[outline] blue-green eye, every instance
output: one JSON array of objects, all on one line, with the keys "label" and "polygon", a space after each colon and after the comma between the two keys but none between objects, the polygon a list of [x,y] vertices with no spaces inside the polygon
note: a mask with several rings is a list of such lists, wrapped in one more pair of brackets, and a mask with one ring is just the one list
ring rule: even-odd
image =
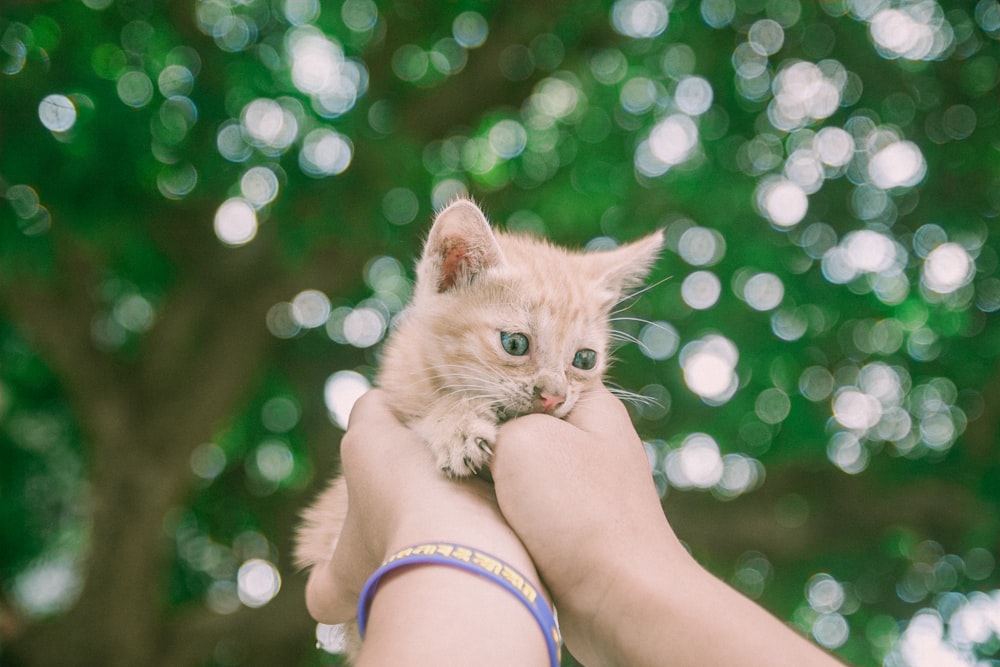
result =
[{"label": "blue-green eye", "polygon": [[502,346],[506,352],[513,356],[523,356],[528,352],[529,344],[528,338],[524,334],[516,333],[501,332],[500,335]]},{"label": "blue-green eye", "polygon": [[596,351],[589,349],[580,349],[575,355],[572,364],[573,366],[583,370],[589,370],[595,367],[596,361]]}]

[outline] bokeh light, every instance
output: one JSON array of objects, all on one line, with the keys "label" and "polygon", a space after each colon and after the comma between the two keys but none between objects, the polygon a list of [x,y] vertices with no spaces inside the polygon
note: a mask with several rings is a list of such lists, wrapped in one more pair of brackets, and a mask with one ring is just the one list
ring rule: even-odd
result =
[{"label": "bokeh light", "polygon": [[317,646],[328,653],[335,654],[341,654],[346,652],[348,644],[346,625],[341,624],[333,625],[318,623],[316,629]]},{"label": "bokeh light", "polygon": [[336,118],[350,111],[367,89],[368,75],[364,65],[357,61],[347,58],[341,45],[313,26],[299,26],[287,32],[285,38],[285,48],[291,60],[291,72],[292,82],[299,91],[311,97],[313,109],[323,118]]},{"label": "bokeh light", "polygon": [[253,461],[255,468],[255,473],[259,474],[266,482],[277,485],[285,481],[294,471],[294,457],[287,444],[280,440],[272,439],[264,442],[255,451]]},{"label": "bokeh light", "polygon": [[712,334],[687,344],[681,351],[680,358],[684,381],[690,390],[711,404],[723,404],[734,395],[738,385],[738,378],[735,369],[739,357],[738,350],[734,343],[723,336]]},{"label": "bokeh light", "polygon": [[171,165],[164,165],[157,177],[157,186],[160,192],[165,198],[175,200],[182,199],[194,190],[199,180],[198,172],[194,166],[187,162]]},{"label": "bokeh light", "polygon": [[954,36],[951,25],[945,18],[944,13],[940,6],[932,0],[925,0],[918,3],[907,3],[897,7],[883,7],[870,18],[870,34],[876,48],[884,58],[903,58],[909,60],[936,60],[951,46]]},{"label": "bokeh light", "polygon": [[[363,33],[375,29],[378,23],[378,8],[374,0],[346,0],[341,7],[341,17],[347,27],[354,32]],[[317,6],[316,13],[320,12],[318,0],[314,0]]]},{"label": "bokeh light", "polygon": [[291,108],[287,108],[274,99],[258,98],[247,104],[241,112],[241,123],[245,138],[250,144],[268,155],[278,155],[288,148],[296,138],[298,133],[298,121]]},{"label": "bokeh light", "polygon": [[[758,487],[764,481],[764,468],[756,459],[737,453],[722,454],[717,441],[710,435],[698,432],[686,435],[677,447],[667,447],[659,466],[668,484],[674,488],[710,490],[719,498],[727,500],[735,498]],[[650,454],[656,454],[653,459],[659,458],[657,447]]]},{"label": "bokeh light", "polygon": [[347,169],[353,158],[353,146],[349,139],[334,130],[323,128],[318,128],[308,133],[304,139],[302,149],[299,155],[299,166],[305,174],[315,177],[324,177],[340,174]]},{"label": "bokeh light", "polygon": [[703,433],[695,433],[686,437],[679,449],[672,451],[665,461],[666,471],[671,483],[681,488],[710,488],[722,480],[724,468],[718,444],[712,437]]},{"label": "bokeh light", "polygon": [[638,39],[657,37],[666,30],[669,20],[669,11],[667,5],[661,0],[617,0],[612,9],[611,22],[616,31],[626,36]]},{"label": "bokeh light", "polygon": [[829,117],[839,108],[843,89],[847,79],[846,71],[840,63],[833,61],[825,61],[819,65],[808,62],[800,61],[785,66],[776,75],[773,86],[774,97],[768,108],[768,116],[773,126],[780,130],[790,131]]},{"label": "bokeh light", "polygon": [[784,30],[778,22],[768,18],[758,20],[750,26],[747,36],[748,42],[753,50],[763,56],[771,56],[778,52],[784,43]]},{"label": "bokeh light", "polygon": [[277,567],[269,561],[264,559],[250,559],[240,566],[237,576],[237,590],[239,599],[246,607],[257,608],[262,607],[273,599],[279,592],[281,585],[281,578]]},{"label": "bokeh light", "polygon": [[765,272],[756,274],[751,277],[744,283],[742,297],[752,309],[759,311],[769,311],[779,307],[784,297],[784,286],[780,278],[772,273]]},{"label": "bokeh light", "polygon": [[826,573],[818,573],[811,577],[806,586],[806,598],[810,607],[814,610],[821,613],[831,613],[839,611],[845,602],[845,591],[843,585],[830,575]]},{"label": "bokeh light", "polygon": [[645,355],[654,360],[661,360],[670,358],[676,353],[679,346],[680,337],[675,327],[666,322],[657,321],[646,324],[642,329],[638,337],[640,348]]},{"label": "bokeh light", "polygon": [[926,164],[920,150],[914,143],[907,141],[900,141],[889,145],[881,149],[871,157],[868,168],[871,181],[875,186],[884,189],[913,186],[920,182],[926,174]]},{"label": "bokeh light", "polygon": [[705,78],[698,76],[687,76],[679,81],[674,92],[674,100],[679,110],[690,116],[699,116],[707,112],[711,107],[714,98],[714,94],[711,85]]},{"label": "bokeh light", "polygon": [[370,389],[371,385],[365,377],[354,371],[338,371],[327,379],[324,389],[324,398],[326,406],[334,423],[342,429],[346,430],[353,405],[360,397]]},{"label": "bokeh light", "polygon": [[331,313],[331,304],[325,294],[317,290],[305,290],[296,295],[291,302],[292,316],[299,325],[304,328],[317,328],[323,326],[329,318]]},{"label": "bokeh light", "polygon": [[75,125],[78,115],[76,107],[68,96],[57,94],[51,94],[42,99],[38,108],[38,115],[42,125],[53,132],[67,132]]},{"label": "bokeh light", "polygon": [[757,191],[756,202],[759,209],[774,225],[783,228],[791,227],[802,221],[808,211],[808,197],[801,186],[790,180],[770,178],[763,181]]},{"label": "bokeh light", "polygon": [[406,187],[393,188],[382,197],[382,212],[391,223],[397,225],[404,225],[414,221],[419,211],[419,201],[415,193]]},{"label": "bokeh light", "polygon": [[974,260],[961,245],[952,242],[942,244],[933,249],[927,256],[923,266],[921,280],[923,285],[934,292],[942,294],[952,293],[970,282],[975,274],[975,267]]},{"label": "bokeh light", "polygon": [[223,449],[214,443],[206,443],[201,445],[193,451],[190,460],[190,465],[192,470],[199,478],[210,481],[219,476],[225,468],[227,463],[227,458]]},{"label": "bokeh light", "polygon": [[487,21],[480,13],[473,11],[467,11],[458,15],[454,20],[452,26],[452,33],[455,40],[458,44],[467,49],[479,48],[488,38],[489,28]]},{"label": "bokeh light", "polygon": [[704,310],[710,308],[716,304],[721,294],[721,282],[715,274],[709,271],[697,271],[685,277],[681,286],[681,297],[686,304],[697,310]]},{"label": "bokeh light", "polygon": [[723,259],[726,249],[725,238],[716,230],[698,226],[693,226],[686,229],[680,236],[677,246],[677,252],[686,262],[694,266],[710,266],[716,264]]},{"label": "bokeh light", "polygon": [[761,392],[757,397],[755,401],[755,413],[760,420],[767,424],[778,424],[785,420],[791,412],[791,402],[789,397],[783,390],[772,387]]},{"label": "bokeh light", "polygon": [[698,147],[699,139],[699,131],[694,121],[685,114],[674,114],[658,122],[652,129],[647,140],[640,143],[635,155],[636,168],[641,174],[653,177],[663,175],[672,167],[683,163],[689,159]]},{"label": "bokeh light", "polygon": [[507,119],[499,122],[490,129],[488,137],[490,146],[500,158],[510,160],[521,154],[527,146],[528,136],[523,126],[515,120]]},{"label": "bokeh light", "polygon": [[117,87],[118,95],[122,102],[131,107],[138,108],[143,107],[153,99],[154,87],[152,81],[144,72],[136,70],[127,70],[118,78]]},{"label": "bokeh light", "polygon": [[66,610],[74,603],[82,589],[83,583],[80,576],[79,566],[66,553],[38,560],[21,572],[13,582],[12,593],[19,606],[30,618],[39,618]]},{"label": "bokeh light", "polygon": [[219,128],[216,138],[217,149],[224,158],[232,162],[243,162],[249,159],[253,152],[252,146],[246,141],[239,122],[229,121]]},{"label": "bokeh light", "polygon": [[256,166],[246,171],[240,179],[240,188],[243,198],[256,208],[260,208],[272,202],[278,196],[279,184],[278,177],[272,169],[262,166]]},{"label": "bokeh light", "polygon": [[26,236],[37,236],[47,231],[51,226],[51,215],[47,207],[42,203],[38,193],[34,187],[23,184],[9,186],[1,195],[13,209],[16,217],[16,224],[20,232]]},{"label": "bokeh light", "polygon": [[229,198],[216,211],[214,222],[214,227],[217,238],[226,245],[235,246],[244,245],[252,240],[256,236],[258,225],[256,212],[251,204],[242,198]]},{"label": "bokeh light", "polygon": [[171,64],[162,69],[157,79],[157,86],[162,96],[166,98],[177,96],[187,96],[192,92],[195,81],[195,77],[192,71],[188,67],[178,64]]}]

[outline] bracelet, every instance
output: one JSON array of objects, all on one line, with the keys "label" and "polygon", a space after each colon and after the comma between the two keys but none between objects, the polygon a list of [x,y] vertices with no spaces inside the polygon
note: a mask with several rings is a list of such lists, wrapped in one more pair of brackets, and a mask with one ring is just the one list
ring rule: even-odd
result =
[{"label": "bracelet", "polygon": [[357,617],[358,628],[362,638],[365,633],[369,613],[375,592],[382,578],[391,571],[408,566],[430,564],[451,566],[471,572],[490,580],[509,591],[524,604],[533,615],[543,631],[552,667],[559,667],[561,656],[561,636],[553,613],[537,589],[517,570],[499,558],[478,550],[452,543],[425,543],[402,549],[389,557],[382,564],[369,578],[363,588],[358,602]]}]

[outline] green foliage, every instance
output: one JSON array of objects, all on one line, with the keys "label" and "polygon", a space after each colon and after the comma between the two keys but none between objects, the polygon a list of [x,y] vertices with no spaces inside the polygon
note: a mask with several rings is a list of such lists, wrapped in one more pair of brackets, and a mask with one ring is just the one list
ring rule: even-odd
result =
[{"label": "green foliage", "polygon": [[[234,0],[6,2],[0,21],[0,600],[0,654],[27,664],[337,664],[317,652],[288,553],[297,510],[336,467],[337,413],[348,399],[337,370],[373,376],[380,341],[409,294],[410,268],[434,209],[461,192],[476,197],[497,223],[579,247],[627,240],[662,226],[669,247],[648,291],[624,304],[616,325],[625,340],[612,373],[615,384],[646,397],[632,406],[670,520],[710,569],[858,665],[944,665],[944,653],[911,653],[921,637],[965,665],[997,653],[999,628],[976,625],[997,607],[1000,482],[999,311],[1000,10],[994,1],[587,0],[564,7],[539,3]],[[281,595],[251,611],[239,580],[240,566],[260,561],[282,574]]]}]

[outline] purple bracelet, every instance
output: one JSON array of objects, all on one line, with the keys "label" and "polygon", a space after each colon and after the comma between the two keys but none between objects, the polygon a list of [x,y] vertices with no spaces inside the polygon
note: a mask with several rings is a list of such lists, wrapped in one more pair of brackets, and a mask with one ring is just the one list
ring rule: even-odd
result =
[{"label": "purple bracelet", "polygon": [[389,557],[367,580],[359,597],[357,615],[358,628],[362,638],[365,634],[370,608],[377,588],[383,576],[394,570],[415,565],[444,565],[466,570],[490,580],[509,591],[529,609],[543,631],[552,667],[559,667],[561,658],[561,636],[553,613],[536,587],[514,568],[502,560],[483,551],[452,543],[424,543],[402,549]]}]

